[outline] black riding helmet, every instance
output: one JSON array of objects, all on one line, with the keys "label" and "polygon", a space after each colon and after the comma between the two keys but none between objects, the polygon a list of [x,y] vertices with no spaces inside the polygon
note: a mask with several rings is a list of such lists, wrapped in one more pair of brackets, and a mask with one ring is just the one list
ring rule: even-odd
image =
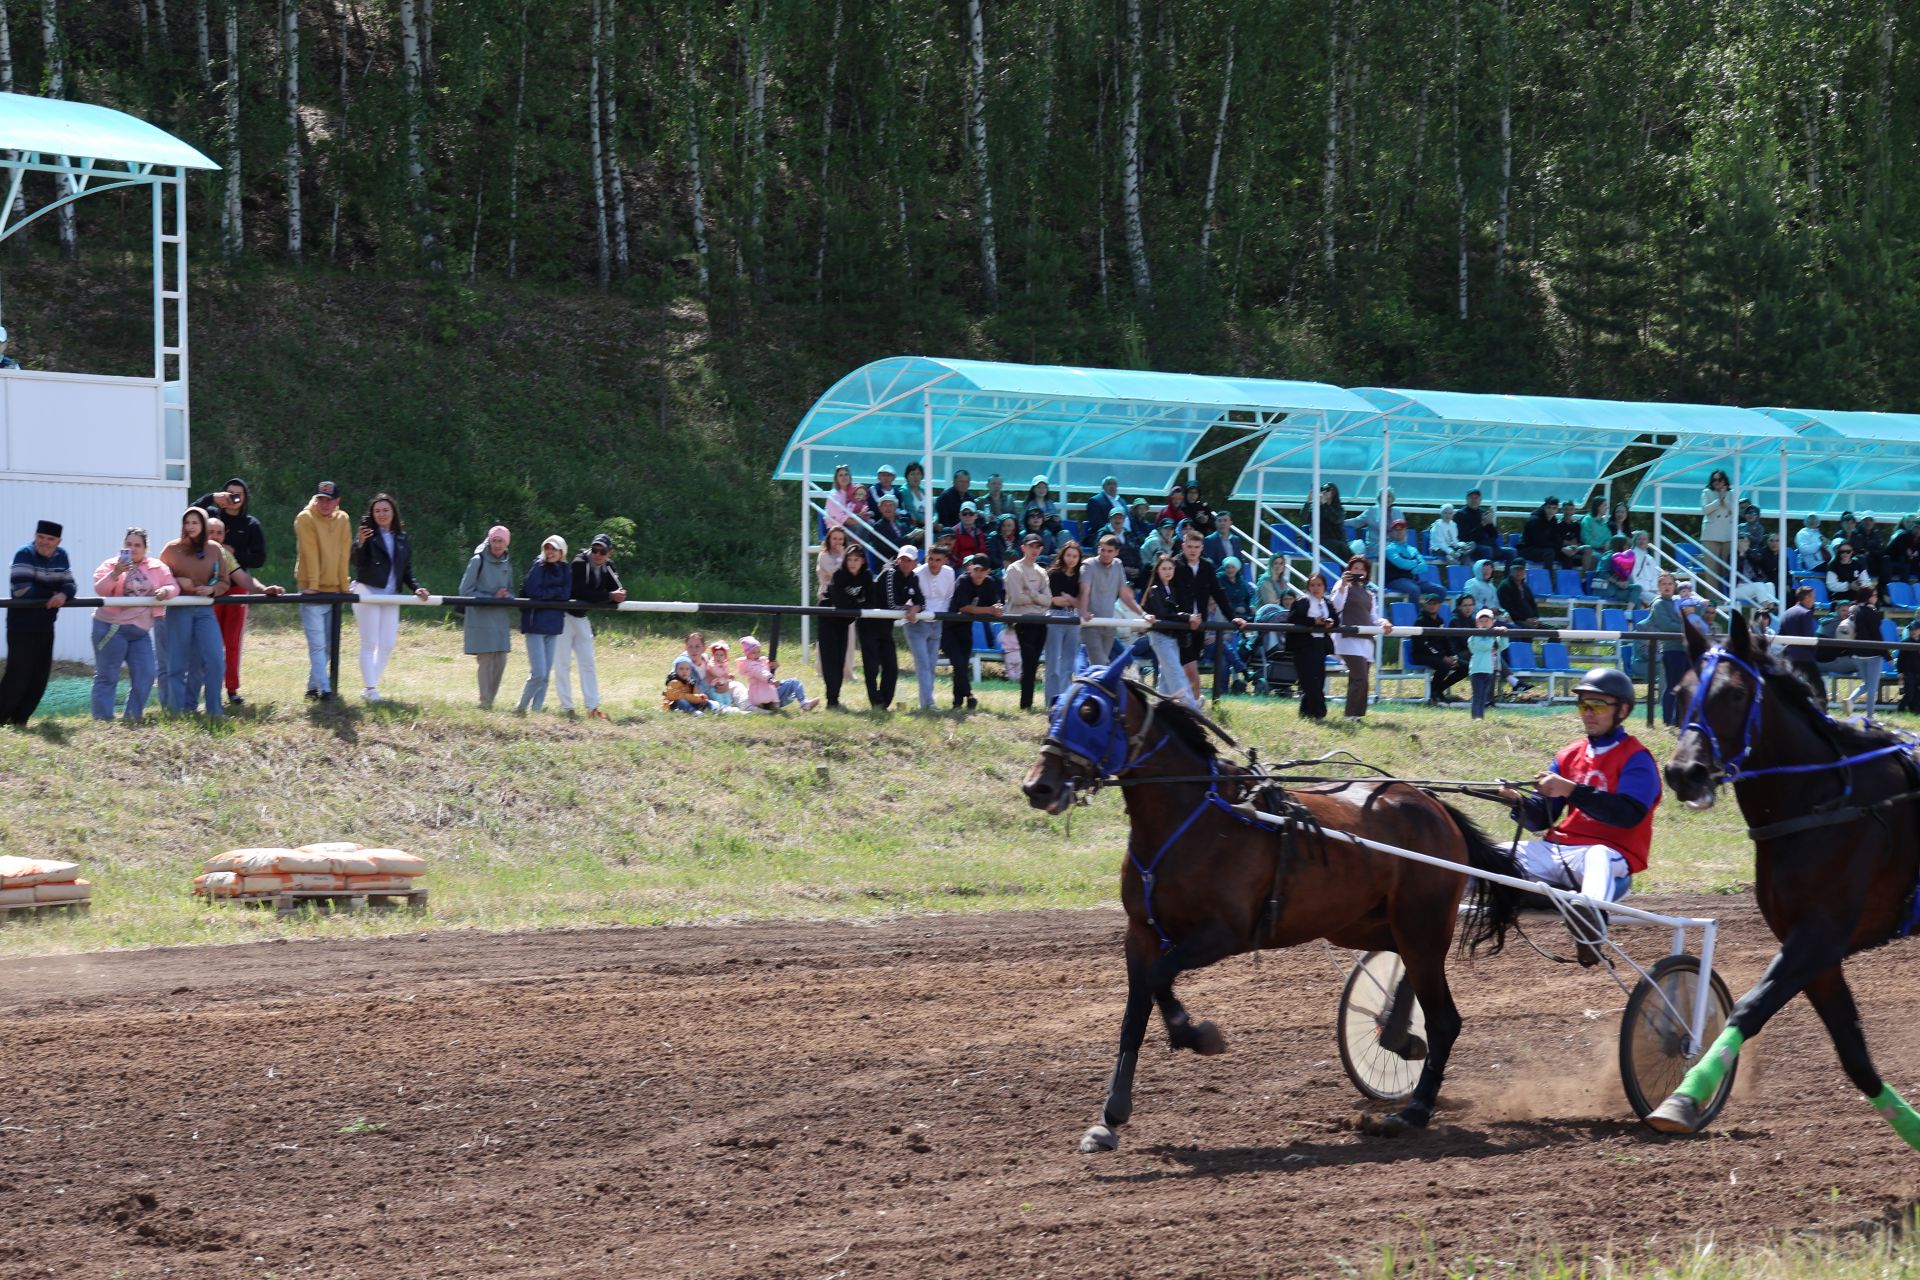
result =
[{"label": "black riding helmet", "polygon": [[1619,669],[1603,667],[1590,670],[1574,688],[1573,694],[1594,693],[1611,698],[1630,708],[1637,701],[1636,688],[1631,678]]}]

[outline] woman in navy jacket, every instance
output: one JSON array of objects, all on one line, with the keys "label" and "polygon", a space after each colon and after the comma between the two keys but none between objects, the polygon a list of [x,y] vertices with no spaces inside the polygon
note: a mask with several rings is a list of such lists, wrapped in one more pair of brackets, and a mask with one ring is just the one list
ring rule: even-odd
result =
[{"label": "woman in navy jacket", "polygon": [[[552,608],[522,610],[522,630],[529,657],[530,671],[517,708],[519,712],[543,708],[558,637],[564,629],[565,610]],[[567,601],[572,596],[572,572],[567,562],[568,550],[565,539],[553,534],[543,542],[541,558],[528,570],[521,595],[534,601]]]},{"label": "woman in navy jacket", "polygon": [[[351,559],[353,570],[352,590],[366,601],[376,597],[392,597],[408,590],[424,601],[428,594],[412,573],[410,540],[398,512],[395,500],[385,492],[374,495],[361,521]],[[364,697],[370,703],[381,701],[378,687],[395,645],[400,607],[395,603],[356,603],[353,608],[359,640]]]}]

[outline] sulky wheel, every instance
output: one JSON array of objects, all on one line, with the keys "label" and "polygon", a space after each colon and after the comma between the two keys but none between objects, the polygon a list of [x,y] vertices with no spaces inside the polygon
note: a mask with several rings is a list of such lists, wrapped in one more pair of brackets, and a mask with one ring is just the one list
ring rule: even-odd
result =
[{"label": "sulky wheel", "polygon": [[1378,1101],[1397,1102],[1410,1096],[1423,1070],[1427,1041],[1424,1015],[1405,980],[1405,968],[1400,956],[1391,950],[1367,952],[1353,967],[1344,987],[1337,1017],[1337,1040],[1343,1069],[1362,1094]]},{"label": "sulky wheel", "polygon": [[[1643,1121],[1678,1087],[1686,1073],[1724,1029],[1734,1003],[1718,972],[1712,974],[1703,1038],[1697,1044],[1689,1038],[1689,1023],[1700,977],[1699,959],[1691,955],[1670,955],[1660,960],[1632,991],[1623,1016],[1619,1044],[1620,1073],[1626,1096],[1637,1117]],[[1711,1122],[1724,1105],[1735,1081],[1737,1067],[1729,1069],[1717,1093],[1703,1105],[1700,1124]]]}]

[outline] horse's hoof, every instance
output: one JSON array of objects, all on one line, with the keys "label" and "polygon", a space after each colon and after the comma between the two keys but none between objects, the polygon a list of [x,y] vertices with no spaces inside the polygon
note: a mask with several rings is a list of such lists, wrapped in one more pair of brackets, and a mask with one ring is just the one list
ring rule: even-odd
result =
[{"label": "horse's hoof", "polygon": [[1118,1143],[1118,1134],[1106,1124],[1096,1124],[1086,1131],[1079,1144],[1079,1151],[1084,1154],[1096,1154],[1116,1150]]},{"label": "horse's hoof", "polygon": [[1361,1117],[1356,1127],[1360,1133],[1370,1136],[1390,1138],[1400,1136],[1408,1131],[1408,1126],[1399,1114],[1367,1113]]},{"label": "horse's hoof", "polygon": [[1687,1095],[1676,1093],[1664,1101],[1661,1106],[1646,1117],[1646,1123],[1656,1131],[1672,1134],[1694,1134],[1702,1127],[1701,1108],[1699,1103]]},{"label": "horse's hoof", "polygon": [[1406,1061],[1414,1062],[1426,1060],[1428,1054],[1428,1043],[1422,1036],[1407,1034],[1399,1043],[1393,1044],[1382,1038],[1381,1046]]},{"label": "horse's hoof", "polygon": [[1190,1047],[1197,1053],[1203,1056],[1215,1056],[1225,1053],[1227,1049],[1227,1041],[1225,1036],[1213,1022],[1204,1020],[1193,1026]]}]

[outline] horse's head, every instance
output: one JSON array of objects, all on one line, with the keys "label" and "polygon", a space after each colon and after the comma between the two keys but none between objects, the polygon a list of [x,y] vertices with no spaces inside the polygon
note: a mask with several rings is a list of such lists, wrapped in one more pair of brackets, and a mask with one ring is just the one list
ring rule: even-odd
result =
[{"label": "horse's head", "polygon": [[1039,758],[1021,788],[1033,806],[1054,815],[1063,812],[1073,801],[1078,790],[1095,786],[1124,769],[1129,763],[1128,693],[1123,676],[1132,658],[1128,651],[1113,662],[1077,678],[1052,708],[1048,732]]},{"label": "horse's head", "polygon": [[1725,646],[1713,647],[1690,625],[1685,633],[1692,669],[1675,689],[1676,704],[1685,708],[1676,749],[1663,771],[1670,790],[1690,807],[1702,810],[1712,807],[1720,783],[1737,777],[1740,765],[1753,745],[1759,714],[1766,654],[1757,649],[1743,616],[1735,612]]}]

